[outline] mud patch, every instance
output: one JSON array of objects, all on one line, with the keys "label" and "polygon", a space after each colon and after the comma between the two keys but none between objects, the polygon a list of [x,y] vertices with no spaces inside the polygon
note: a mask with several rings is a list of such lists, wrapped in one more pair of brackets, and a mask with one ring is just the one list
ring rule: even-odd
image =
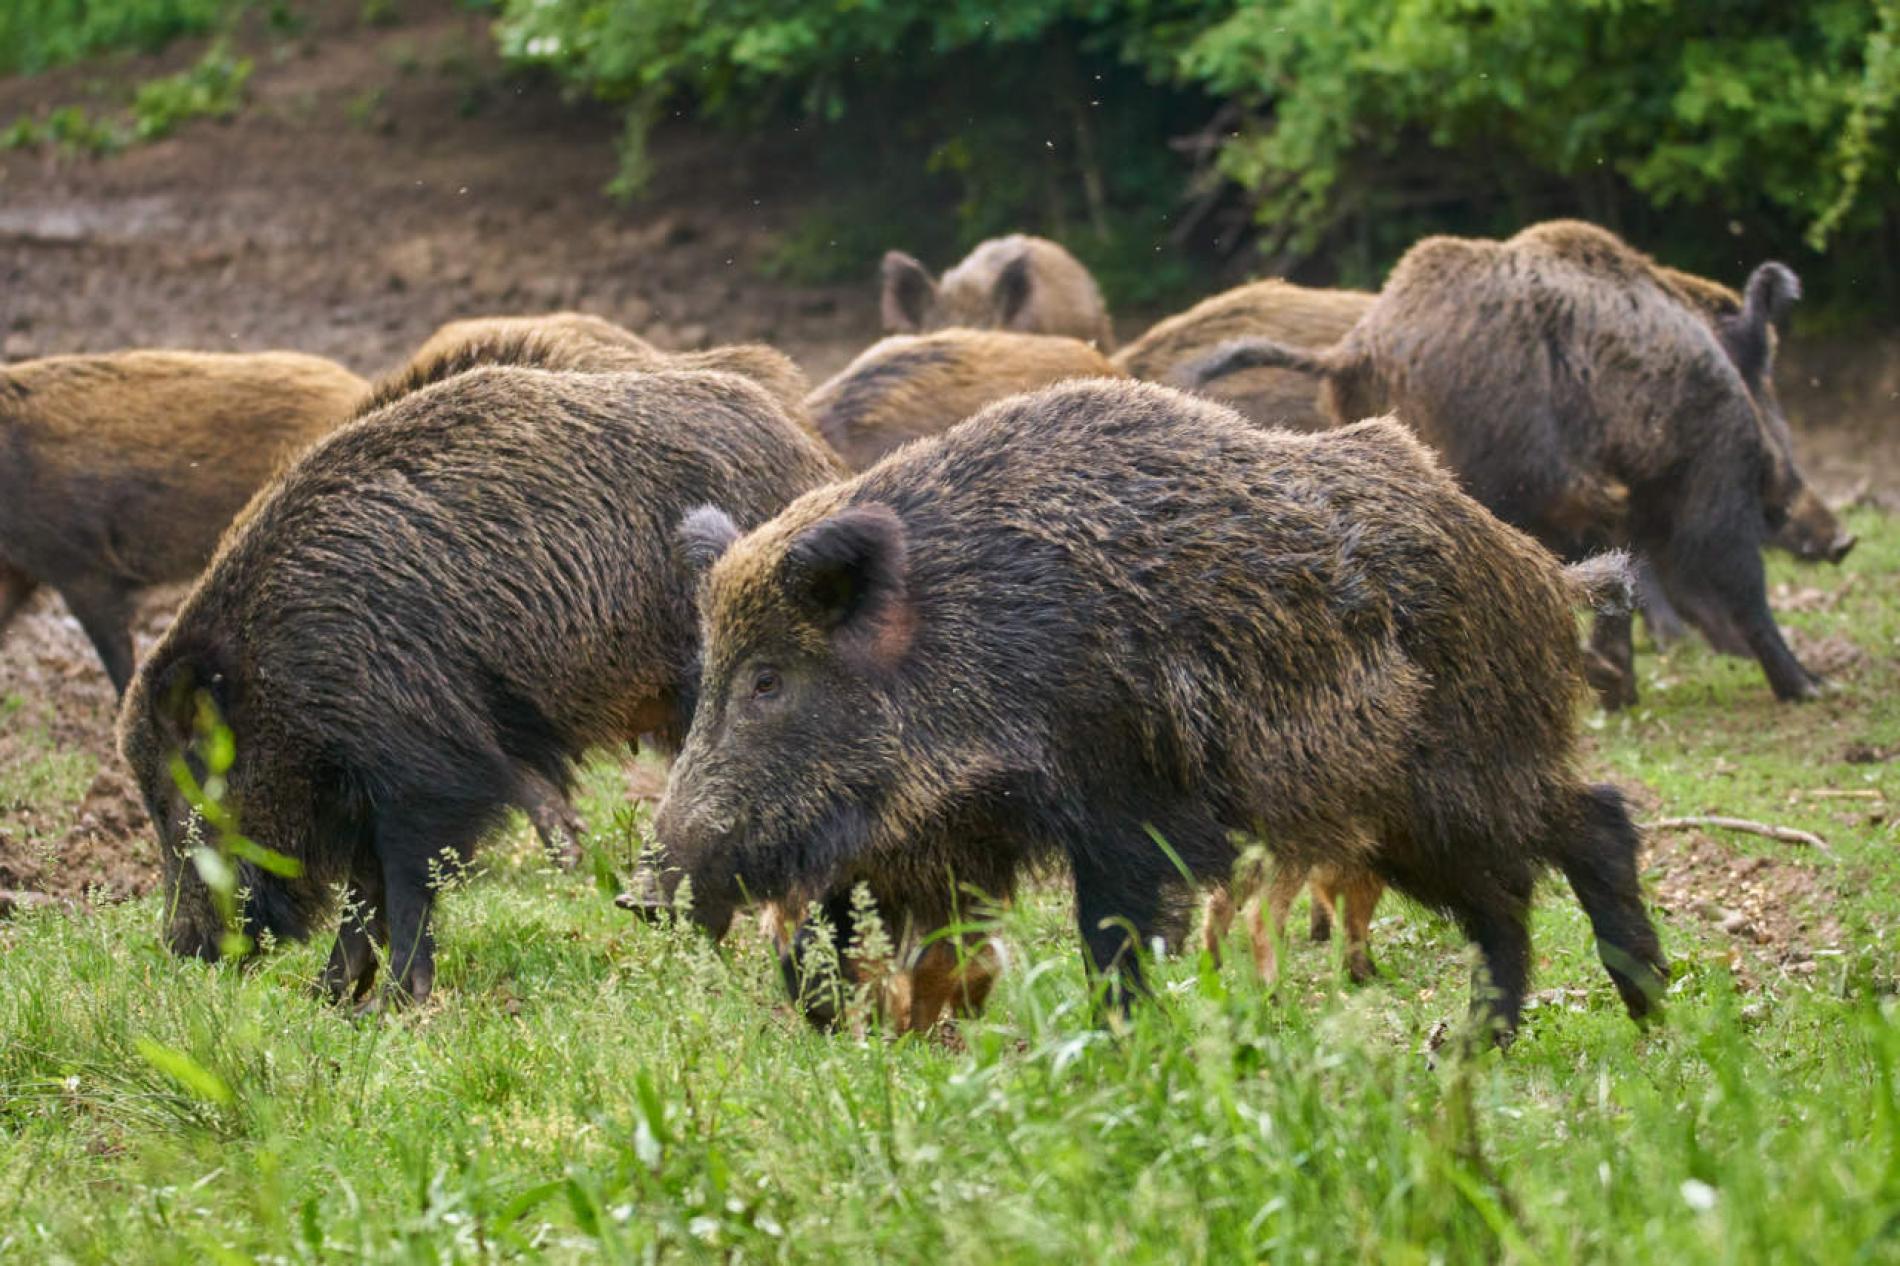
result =
[{"label": "mud patch", "polygon": [[1813,971],[1816,951],[1839,950],[1844,934],[1832,911],[1835,896],[1815,867],[1766,854],[1742,852],[1709,834],[1691,833],[1652,834],[1645,858],[1646,873],[1656,878],[1655,903],[1659,911],[1672,919],[1703,923],[1766,962],[1802,975]]}]

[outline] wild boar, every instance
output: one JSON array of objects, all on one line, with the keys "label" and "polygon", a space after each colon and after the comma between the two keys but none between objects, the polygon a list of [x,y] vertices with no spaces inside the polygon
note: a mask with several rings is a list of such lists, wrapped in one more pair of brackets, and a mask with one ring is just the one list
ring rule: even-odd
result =
[{"label": "wild boar", "polygon": [[833,475],[831,459],[750,379],[708,371],[586,375],[510,367],[475,369],[413,393],[330,434],[270,483],[231,533],[134,680],[120,715],[120,744],[152,816],[164,860],[171,949],[216,958],[222,927],[192,854],[194,833],[222,840],[173,783],[177,758],[203,780],[215,742],[201,731],[207,709],[227,725],[236,756],[224,778],[242,836],[294,862],[295,875],[276,874],[243,852],[234,857],[249,935],[304,939],[347,885],[347,912],[321,983],[332,998],[365,998],[376,974],[375,941],[389,944],[393,999],[426,999],[435,976],[429,912],[443,859],[463,861],[510,805],[541,813],[564,806],[572,765],[589,748],[650,736],[676,747],[692,710],[696,637],[691,581],[673,558],[672,527],[692,505],[731,502],[742,521],[759,522]]},{"label": "wild boar", "polygon": [[1058,243],[1039,237],[1017,234],[984,241],[937,282],[917,259],[895,249],[886,253],[881,264],[881,311],[886,331],[913,334],[951,327],[1012,330],[1026,333],[1067,336],[1091,343],[1105,354],[1115,347],[1112,323],[1098,286],[1087,268]]},{"label": "wild boar", "polygon": [[1637,834],[1614,787],[1583,783],[1575,770],[1581,662],[1571,608],[1580,587],[1546,551],[1468,498],[1408,430],[1386,419],[1311,436],[1254,428],[1226,408],[1144,383],[1079,381],[1003,401],[941,436],[909,446],[854,479],[806,495],[750,535],[711,506],[682,522],[683,555],[701,571],[702,680],[693,722],[656,817],[663,901],[689,880],[692,917],[719,936],[745,898],[802,906],[866,884],[887,925],[944,928],[968,889],[1004,900],[1029,867],[1056,862],[1071,874],[1087,961],[1117,992],[1141,988],[1139,955],[1193,884],[1228,883],[1239,836],[1262,840],[1281,867],[1365,870],[1458,921],[1484,957],[1483,1007],[1504,1033],[1515,1027],[1530,966],[1527,916],[1535,878],[1547,864],[1561,868],[1593,922],[1606,967],[1633,1017],[1650,1012],[1667,970],[1636,881]]},{"label": "wild boar", "polygon": [[481,365],[509,365],[578,372],[656,372],[666,370],[709,370],[735,373],[759,383],[795,421],[805,425],[802,402],[811,385],[801,369],[780,351],[762,344],[734,344],[695,352],[667,353],[615,323],[591,314],[566,311],[539,315],[472,318],[448,322],[431,335],[403,368],[382,379],[361,411],[368,412],[425,386]]},{"label": "wild boar", "polygon": [[[1307,288],[1272,279],[1246,284],[1214,296],[1161,321],[1113,356],[1114,363],[1133,377],[1166,383],[1184,366],[1236,337],[1261,336],[1301,348],[1325,348],[1337,342],[1370,306],[1376,296],[1358,291]],[[1259,425],[1314,431],[1332,424],[1320,407],[1318,385],[1313,377],[1293,370],[1250,369],[1210,384],[1206,394],[1228,405]]]},{"label": "wild boar", "polygon": [[[1800,501],[1805,485],[1784,438],[1749,388],[1744,366],[1767,363],[1766,323],[1793,275],[1778,264],[1763,264],[1748,288],[1757,298],[1723,334],[1652,261],[1605,231],[1575,222],[1555,222],[1501,242],[1433,237],[1413,247],[1394,270],[1373,307],[1334,348],[1313,352],[1262,339],[1238,339],[1182,372],[1189,384],[1208,383],[1234,370],[1264,365],[1322,375],[1325,407],[1337,422],[1394,411],[1443,454],[1466,488],[1492,511],[1569,558],[1626,543],[1652,568],[1659,586],[1718,647],[1745,647],[1758,659],[1779,699],[1808,699],[1820,686],[1789,650],[1767,605],[1760,549]],[[1636,698],[1626,617],[1600,621],[1593,639],[1604,676],[1594,683],[1611,707]]]},{"label": "wild boar", "polygon": [[289,352],[232,354],[153,350],[52,357],[0,367],[0,537],[0,633],[42,583],[56,589],[93,644],[116,690],[123,694],[135,666],[130,626],[135,595],[147,587],[189,580],[204,567],[226,526],[281,463],[350,416],[368,389],[368,383],[335,362]]},{"label": "wild boar", "polygon": [[890,336],[874,344],[837,375],[816,387],[804,404],[816,430],[852,470],[863,470],[908,441],[940,433],[993,401],[1070,378],[1124,376],[1099,351],[1074,338],[1006,332],[953,329],[920,336]]}]

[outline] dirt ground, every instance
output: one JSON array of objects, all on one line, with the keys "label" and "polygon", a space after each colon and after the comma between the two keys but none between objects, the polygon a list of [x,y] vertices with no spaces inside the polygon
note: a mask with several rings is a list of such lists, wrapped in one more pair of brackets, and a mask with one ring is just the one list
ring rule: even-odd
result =
[{"label": "dirt ground", "polygon": [[[649,196],[623,207],[605,197],[617,124],[610,110],[565,100],[550,84],[512,78],[495,63],[484,17],[418,2],[395,28],[364,28],[346,4],[290,40],[254,32],[244,48],[256,61],[248,105],[233,122],[190,124],[171,138],[101,160],[17,152],[0,155],[0,360],[148,345],[240,350],[292,348],[331,356],[368,375],[391,368],[442,321],[472,314],[578,308],[600,312],[671,348],[756,338],[777,344],[822,378],[877,336],[874,286],[802,287],[765,280],[760,267],[774,239],[824,196],[788,165],[737,164],[721,135],[677,127],[656,138],[657,175]],[[0,717],[0,761],[26,760],[50,747],[91,753],[101,770],[67,822],[35,822],[29,805],[0,805],[0,908],[33,895],[136,894],[157,879],[141,810],[112,749],[113,696],[88,644],[56,598],[43,593],[0,646],[0,697],[24,701]],[[1815,481],[1835,499],[1872,498],[1900,510],[1900,335],[1790,342],[1779,378]],[[130,81],[188,65],[201,49],[189,44],[117,69],[84,68],[0,84],[0,124],[40,106],[92,98],[102,73]],[[177,595],[156,593],[145,604],[140,649],[160,632]],[[1145,314],[1124,314],[1123,336],[1140,331]]]}]

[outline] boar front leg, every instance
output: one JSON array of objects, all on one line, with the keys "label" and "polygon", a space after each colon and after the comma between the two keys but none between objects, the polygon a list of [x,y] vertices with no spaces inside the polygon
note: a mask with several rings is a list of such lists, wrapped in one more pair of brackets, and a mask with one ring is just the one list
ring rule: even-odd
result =
[{"label": "boar front leg", "polygon": [[0,559],[0,634],[4,631],[37,589],[39,581],[11,564]]},{"label": "boar front leg", "polygon": [[59,593],[93,644],[118,695],[123,695],[134,671],[134,648],[130,631],[131,611],[130,593],[107,579],[62,587]]},{"label": "boar front leg", "polygon": [[517,802],[530,820],[550,861],[562,869],[574,869],[582,855],[580,841],[586,832],[585,824],[562,789],[537,773],[523,773]]}]

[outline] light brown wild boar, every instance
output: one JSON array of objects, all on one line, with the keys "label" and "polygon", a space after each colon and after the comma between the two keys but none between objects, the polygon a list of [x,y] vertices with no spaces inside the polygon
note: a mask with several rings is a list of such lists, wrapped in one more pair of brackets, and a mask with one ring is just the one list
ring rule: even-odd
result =
[{"label": "light brown wild boar", "polygon": [[691,579],[675,560],[672,528],[691,507],[716,500],[753,524],[833,477],[832,459],[750,379],[714,372],[566,373],[507,366],[463,372],[344,425],[293,462],[250,505],[134,679],[120,714],[120,744],[154,822],[164,863],[173,952],[218,957],[222,925],[193,857],[195,816],[172,780],[177,759],[204,777],[203,711],[211,708],[230,730],[236,757],[225,777],[246,837],[299,863],[287,876],[235,857],[248,934],[304,939],[348,886],[351,899],[323,980],[332,998],[364,999],[379,968],[374,942],[386,941],[394,998],[426,998],[433,980],[432,902],[444,855],[464,860],[510,805],[535,814],[564,801],[574,764],[586,750],[655,735],[663,747],[680,743],[693,706],[698,645]]},{"label": "light brown wild boar", "polygon": [[1074,338],[1000,331],[953,329],[924,335],[887,337],[870,347],[842,371],[813,390],[805,403],[815,429],[853,470],[863,470],[908,441],[941,433],[997,399],[1076,378],[1127,376],[1095,348]]},{"label": "light brown wild boar", "polygon": [[[1318,349],[1337,343],[1372,304],[1375,295],[1354,290],[1305,288],[1274,278],[1246,284],[1216,295],[1159,322],[1112,357],[1117,366],[1136,378],[1167,383],[1184,364],[1209,353],[1228,339],[1257,335],[1298,347]],[[1204,394],[1232,407],[1256,424],[1314,431],[1332,424],[1319,402],[1319,386],[1312,376],[1288,369],[1255,368],[1212,382]]]},{"label": "light brown wild boar", "polygon": [[348,418],[369,389],[366,381],[330,360],[288,352],[240,354],[153,350],[51,357],[0,368],[0,554],[0,632],[41,583],[57,590],[94,645],[116,690],[123,692],[133,673],[134,653],[130,629],[134,597],[141,588],[188,580],[201,571],[229,522],[284,461]]},{"label": "light brown wild boar", "polygon": [[[1717,323],[1651,260],[1605,230],[1570,220],[1534,227],[1505,242],[1439,237],[1416,244],[1395,268],[1374,306],[1334,348],[1316,352],[1257,338],[1237,340],[1183,372],[1195,386],[1254,365],[1299,369],[1324,377],[1324,406],[1337,422],[1394,411],[1444,454],[1466,487],[1492,511],[1568,557],[1626,542],[1652,570],[1661,589],[1719,647],[1743,647],[1760,662],[1778,698],[1810,698],[1820,686],[1789,650],[1768,609],[1760,549],[1799,502],[1805,486],[1779,409],[1752,385],[1766,381],[1773,320],[1799,293],[1793,273],[1775,262],[1756,268],[1737,316]],[[1594,683],[1609,707],[1633,703],[1636,688],[1626,615],[1598,621]]]},{"label": "light brown wild boar", "polygon": [[1099,289],[1089,270],[1061,245],[1044,238],[1018,234],[984,241],[937,282],[914,257],[895,250],[887,252],[881,264],[881,313],[887,331],[913,333],[952,327],[1005,330],[1072,337],[1091,343],[1106,353],[1115,347],[1112,323]]},{"label": "light brown wild boar", "polygon": [[693,352],[667,353],[619,324],[592,314],[564,311],[537,315],[477,317],[452,321],[442,326],[420,346],[404,367],[380,380],[363,411],[368,412],[410,392],[466,370],[486,365],[508,365],[574,372],[646,372],[702,370],[737,373],[758,383],[802,426],[805,422],[803,402],[811,384],[799,366],[774,348],[761,344],[734,344]]}]

